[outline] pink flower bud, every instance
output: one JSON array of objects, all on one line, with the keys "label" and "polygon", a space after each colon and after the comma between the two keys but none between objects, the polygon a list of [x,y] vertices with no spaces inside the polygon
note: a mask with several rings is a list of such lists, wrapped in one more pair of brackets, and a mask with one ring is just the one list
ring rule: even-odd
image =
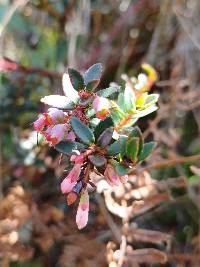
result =
[{"label": "pink flower bud", "polygon": [[104,175],[106,178],[108,183],[112,186],[116,185],[117,187],[120,183],[120,178],[113,166],[111,164],[107,164],[104,174]]},{"label": "pink flower bud", "polygon": [[50,141],[52,145],[56,145],[57,144],[64,139],[67,133],[68,129],[68,125],[64,124],[58,124],[54,126],[53,126],[49,133],[48,134],[48,139],[46,139]]},{"label": "pink flower bud", "polygon": [[56,108],[50,108],[48,111],[48,113],[45,113],[47,120],[50,123],[48,124],[52,124],[56,125],[54,124],[64,123],[65,115],[65,113],[63,111]]},{"label": "pink flower bud", "polygon": [[102,120],[106,118],[106,117],[110,112],[109,113],[110,104],[109,100],[105,99],[107,98],[97,96],[96,97],[93,102],[92,106],[96,113],[96,116],[100,119]]},{"label": "pink flower bud", "polygon": [[77,197],[77,193],[72,191],[73,192],[70,192],[67,196],[67,204],[70,205],[74,203],[76,201]]},{"label": "pink flower bud", "polygon": [[78,229],[80,229],[84,228],[87,224],[88,220],[89,206],[89,196],[87,190],[84,190],[81,195],[81,196],[77,212],[76,217],[76,223],[78,227]]},{"label": "pink flower bud", "polygon": [[45,115],[44,117],[43,115],[39,117],[33,124],[35,130],[39,132],[41,132],[46,124],[46,120]]},{"label": "pink flower bud", "polygon": [[69,173],[67,177],[62,181],[61,186],[61,190],[63,194],[66,193],[67,193],[71,192],[79,177],[81,170],[81,164],[75,164],[71,171]]},{"label": "pink flower bud", "polygon": [[75,135],[73,131],[70,131],[67,135],[66,139],[71,141],[75,141],[76,136]]},{"label": "pink flower bud", "polygon": [[79,155],[72,155],[70,160],[75,162],[75,164],[82,164],[84,161],[85,157],[83,153]]}]

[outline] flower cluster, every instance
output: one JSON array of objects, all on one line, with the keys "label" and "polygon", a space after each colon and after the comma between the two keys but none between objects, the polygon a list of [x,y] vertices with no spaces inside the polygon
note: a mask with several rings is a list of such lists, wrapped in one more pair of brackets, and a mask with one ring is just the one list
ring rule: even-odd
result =
[{"label": "flower cluster", "polygon": [[[157,79],[157,75],[154,69],[150,65],[146,64],[142,65],[145,73],[139,74],[137,78],[124,76],[125,81],[124,88],[114,85],[102,90],[96,90],[101,77],[102,67],[99,63],[90,67],[83,75],[74,69],[68,69],[68,73],[63,75],[63,86],[64,96],[56,95],[46,96],[40,100],[51,107],[45,113],[41,114],[34,123],[35,130],[42,135],[50,145],[55,147],[59,152],[69,157],[71,169],[61,183],[61,189],[62,193],[67,195],[66,200],[68,205],[72,204],[79,198],[79,204],[76,217],[76,222],[79,229],[85,228],[88,220],[89,206],[89,199],[88,190],[90,186],[95,187],[95,177],[104,177],[110,186],[116,186],[127,181],[129,171],[149,156],[155,146],[155,142],[144,143],[141,131],[137,126],[133,126],[139,118],[143,117],[151,113],[157,109],[156,103],[159,95],[147,93]],[[117,101],[110,100],[110,96]]]}]

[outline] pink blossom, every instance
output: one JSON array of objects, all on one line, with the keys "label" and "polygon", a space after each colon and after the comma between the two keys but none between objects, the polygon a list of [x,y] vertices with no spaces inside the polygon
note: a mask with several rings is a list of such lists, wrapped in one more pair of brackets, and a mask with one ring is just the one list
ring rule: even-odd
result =
[{"label": "pink blossom", "polygon": [[103,120],[110,112],[109,113],[110,104],[109,100],[105,99],[107,98],[97,96],[96,97],[93,102],[92,106],[96,113],[96,115],[98,118]]},{"label": "pink blossom", "polygon": [[88,220],[89,208],[89,196],[87,190],[84,190],[81,195],[79,204],[76,216],[76,221],[78,228],[79,229],[80,229],[84,228],[87,224]]},{"label": "pink blossom", "polygon": [[67,133],[68,129],[68,125],[64,124],[58,124],[54,126],[50,129],[50,130],[48,134],[47,141],[50,141],[52,145],[56,145],[57,144],[64,139]]},{"label": "pink blossom", "polygon": [[71,171],[69,173],[67,177],[62,181],[61,186],[61,190],[63,194],[66,193],[67,193],[71,192],[79,177],[81,170],[81,166],[83,165],[79,164],[75,164]]},{"label": "pink blossom", "polygon": [[50,123],[48,124],[52,124],[56,125],[54,124],[64,123],[65,115],[65,113],[63,111],[56,108],[50,108],[48,111],[48,113],[45,113],[47,120]]},{"label": "pink blossom", "polygon": [[45,115],[44,117],[43,115],[39,117],[33,124],[35,130],[39,132],[41,132],[46,124],[46,120]]},{"label": "pink blossom", "polygon": [[83,153],[79,155],[72,155],[70,160],[75,162],[75,164],[82,164],[84,162],[85,156]]},{"label": "pink blossom", "polygon": [[71,141],[75,141],[76,136],[75,135],[73,131],[70,131],[67,135],[66,139]]},{"label": "pink blossom", "polygon": [[120,183],[120,178],[113,166],[111,164],[107,164],[104,174],[104,175],[106,178],[108,183],[112,186],[116,185],[117,187]]}]

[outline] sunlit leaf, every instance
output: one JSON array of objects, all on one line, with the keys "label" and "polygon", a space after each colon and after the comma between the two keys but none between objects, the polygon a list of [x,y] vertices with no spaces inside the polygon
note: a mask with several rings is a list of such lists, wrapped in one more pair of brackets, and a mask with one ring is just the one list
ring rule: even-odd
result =
[{"label": "sunlit leaf", "polygon": [[73,102],[69,100],[69,98],[65,96],[55,95],[48,95],[50,96],[46,96],[41,99],[41,102],[48,105],[56,108],[65,109],[72,109],[74,108],[74,104]]},{"label": "sunlit leaf", "polygon": [[63,73],[62,82],[63,90],[66,97],[75,103],[77,103],[79,98],[78,92],[74,89],[70,80],[69,76],[70,75],[65,73],[64,75]]},{"label": "sunlit leaf", "polygon": [[84,81],[86,85],[86,88],[89,90],[95,89],[97,87],[101,77],[102,71],[102,67],[101,63],[97,63],[93,65],[85,72],[84,77]]}]

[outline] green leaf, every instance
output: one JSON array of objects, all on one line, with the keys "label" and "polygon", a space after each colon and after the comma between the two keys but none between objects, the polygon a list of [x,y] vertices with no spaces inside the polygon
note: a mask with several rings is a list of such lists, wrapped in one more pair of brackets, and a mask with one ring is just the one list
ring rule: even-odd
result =
[{"label": "green leaf", "polygon": [[156,142],[151,142],[144,144],[143,149],[139,155],[138,160],[138,161],[142,161],[146,159],[151,153],[155,147],[156,146]]},{"label": "green leaf", "polygon": [[105,157],[100,155],[92,155],[88,156],[88,157],[92,164],[96,166],[97,167],[101,167],[105,165],[107,161]]},{"label": "green leaf", "polygon": [[113,127],[109,127],[111,128],[108,128],[104,131],[103,132],[99,137],[97,141],[98,143],[101,147],[105,147],[111,142],[113,134]]},{"label": "green leaf", "polygon": [[133,91],[130,87],[127,86],[125,89],[124,94],[124,100],[126,112],[127,111],[135,110],[136,108],[135,99],[135,95]]},{"label": "green leaf", "polygon": [[97,91],[96,93],[98,96],[107,98],[108,97],[115,93],[119,92],[120,91],[120,87],[118,86],[110,86],[112,87],[108,87],[108,88]]},{"label": "green leaf", "polygon": [[74,103],[67,98],[66,96],[56,95],[51,95],[43,97],[40,101],[43,103],[56,108],[65,109],[73,109],[74,107]]},{"label": "green leaf", "polygon": [[105,130],[110,127],[114,126],[114,125],[113,121],[111,117],[107,117],[105,120],[101,121],[100,122],[96,127],[94,131],[94,135],[96,140],[97,140],[104,130]]},{"label": "green leaf", "polygon": [[146,116],[151,113],[157,110],[159,108],[155,105],[148,107],[146,109],[136,112],[138,113],[134,115],[139,118],[142,117]]},{"label": "green leaf", "polygon": [[121,92],[118,96],[118,98],[117,103],[120,108],[124,111],[126,111],[125,107],[125,103],[124,94],[122,93]]},{"label": "green leaf", "polygon": [[160,94],[151,94],[147,96],[145,103],[143,106],[144,107],[148,107],[154,104],[158,101],[159,95]]},{"label": "green leaf", "polygon": [[72,117],[70,120],[70,123],[74,131],[74,132],[79,139],[84,143],[88,145],[94,142],[94,136],[92,132],[89,127],[88,127],[84,124],[78,119],[76,117]]},{"label": "green leaf", "polygon": [[77,147],[76,142],[70,141],[62,141],[56,145],[55,148],[58,151],[64,154],[71,153],[75,150],[77,149]]},{"label": "green leaf", "polygon": [[129,172],[129,168],[124,166],[125,165],[123,165],[119,163],[118,163],[116,164],[115,165],[115,169],[119,175],[119,176],[123,176],[127,174]]},{"label": "green leaf", "polygon": [[126,145],[127,137],[125,136],[120,136],[118,140],[113,143],[114,144],[109,145],[107,151],[109,156],[112,156],[120,154],[123,155],[125,153]]},{"label": "green leaf", "polygon": [[129,133],[129,138],[136,137],[140,138],[139,139],[139,145],[138,154],[140,154],[141,150],[142,152],[144,142],[143,139],[142,133],[139,127],[137,126],[135,126],[132,130],[130,134]]},{"label": "green leaf", "polygon": [[133,161],[133,162],[137,160],[137,158],[139,147],[139,139],[138,137],[135,137],[131,138],[131,139],[127,141],[126,149],[126,153],[127,157]]},{"label": "green leaf", "polygon": [[86,85],[86,89],[90,91],[91,90],[96,88],[97,87],[101,77],[102,71],[102,67],[101,63],[97,63],[93,65],[85,72],[84,77],[84,81]]},{"label": "green leaf", "polygon": [[70,80],[74,89],[78,91],[83,90],[85,87],[84,80],[82,76],[77,70],[70,68],[68,68],[68,72]]}]

